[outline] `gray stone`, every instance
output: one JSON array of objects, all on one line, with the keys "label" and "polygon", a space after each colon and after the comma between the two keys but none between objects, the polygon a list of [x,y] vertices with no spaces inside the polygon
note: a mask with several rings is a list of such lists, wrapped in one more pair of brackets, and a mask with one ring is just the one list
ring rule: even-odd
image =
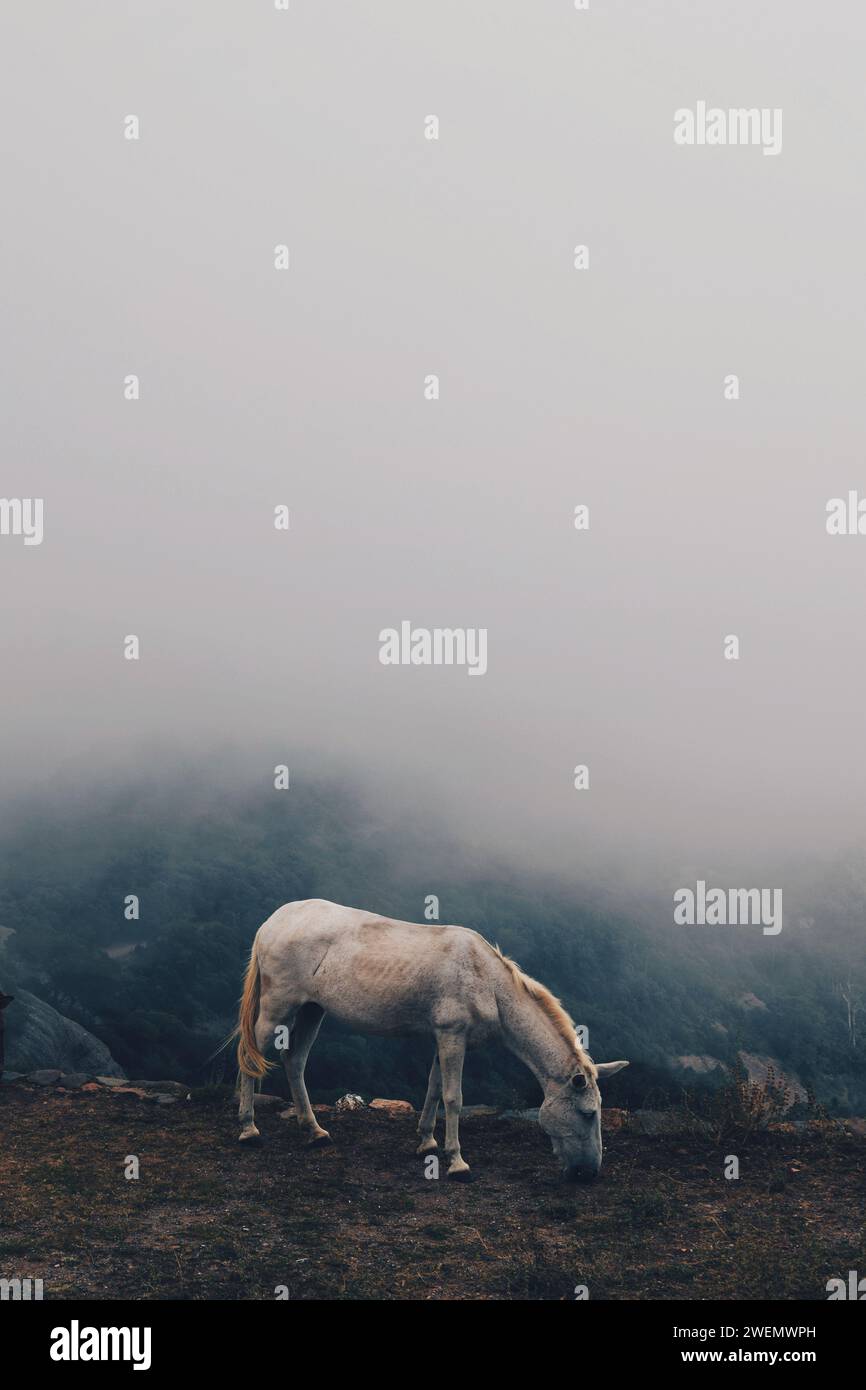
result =
[{"label": "gray stone", "polygon": [[89,1075],[101,1074],[122,1078],[124,1074],[104,1043],[84,1028],[26,990],[16,989],[13,1002],[4,1010],[5,1024],[5,1061],[10,1073],[28,1074],[37,1070],[57,1069],[61,1073],[85,1072]]},{"label": "gray stone", "polygon": [[149,1091],[167,1094],[180,1098],[185,1098],[191,1088],[183,1083],[171,1080],[150,1081],[146,1080],[133,1080],[129,1084]]},{"label": "gray stone", "polygon": [[123,1076],[107,1075],[95,1075],[94,1080],[101,1085],[108,1088],[113,1088],[129,1084]]},{"label": "gray stone", "polygon": [[285,1098],[270,1094],[256,1094],[254,1100],[254,1106],[255,1110],[272,1109],[286,1104]]},{"label": "gray stone", "polygon": [[42,1086],[48,1086],[53,1085],[59,1082],[62,1073],[58,1070],[50,1069],[42,1069],[28,1073],[26,1079],[30,1082]]},{"label": "gray stone", "polygon": [[178,1098],[177,1096],[164,1093],[156,1093],[153,1097],[156,1103],[163,1106],[173,1105],[178,1103]]},{"label": "gray stone", "polygon": [[797,1103],[808,1099],[806,1090],[793,1072],[786,1072],[777,1058],[740,1051],[738,1057],[747,1074],[749,1081],[760,1087],[766,1087],[772,1074],[776,1088],[783,1088],[788,1094],[787,1110]]},{"label": "gray stone", "polygon": [[63,1073],[60,1078],[59,1084],[66,1089],[71,1090],[78,1089],[90,1080],[89,1074],[81,1072],[73,1072],[69,1073]]}]

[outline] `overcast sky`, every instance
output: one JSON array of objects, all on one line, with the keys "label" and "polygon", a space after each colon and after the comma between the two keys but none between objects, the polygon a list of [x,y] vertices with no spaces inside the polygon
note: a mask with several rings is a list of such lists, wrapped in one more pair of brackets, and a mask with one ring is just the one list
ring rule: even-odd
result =
[{"label": "overcast sky", "polygon": [[[178,0],[9,0],[2,13],[2,496],[44,498],[44,543],[0,536],[0,630],[3,682],[0,752],[6,789],[43,783],[47,773],[152,766],[154,756],[215,756],[230,745],[266,783],[280,761],[309,781],[326,766],[418,809],[428,804],[496,851],[560,863],[651,855],[662,868],[827,849],[863,837],[866,537],[826,535],[826,501],[866,487],[864,444],[864,6],[856,1],[594,0],[583,14],[568,0],[368,0],[356,3]],[[401,623],[488,629],[488,671],[380,665],[378,632]],[[782,150],[675,145],[674,111],[697,105],[782,109]],[[291,531],[274,530],[273,508],[290,506]],[[123,660],[125,635],[139,635],[141,660]],[[141,400],[123,399],[127,374],[140,375]],[[574,531],[576,504],[590,507],[590,531]],[[573,789],[577,763],[590,766],[590,790]],[[740,637],[740,661],[723,659],[726,635]],[[738,374],[741,399],[725,400],[724,377]],[[574,245],[589,246],[589,269],[574,270]],[[439,375],[440,400],[424,399],[424,378]],[[278,243],[290,247],[289,271],[273,268]],[[139,116],[140,140],[123,138],[127,115]],[[425,139],[427,116],[439,117],[439,140]]]}]

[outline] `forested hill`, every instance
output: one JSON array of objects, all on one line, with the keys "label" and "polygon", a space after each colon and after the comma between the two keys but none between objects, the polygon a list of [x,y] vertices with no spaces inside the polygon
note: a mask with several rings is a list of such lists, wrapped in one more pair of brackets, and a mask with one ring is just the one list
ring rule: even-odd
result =
[{"label": "forested hill", "polygon": [[[834,1110],[866,1111],[863,1044],[853,1048],[840,983],[862,990],[862,950],[852,965],[853,928],[866,907],[863,877],[856,868],[833,876],[834,892],[816,880],[809,929],[778,936],[676,928],[668,897],[617,910],[589,886],[564,886],[543,875],[471,860],[449,836],[403,820],[399,834],[370,817],[369,807],[337,785],[238,796],[188,777],[134,792],[128,788],[7,811],[0,836],[0,988],[26,988],[97,1035],[130,1075],[182,1077],[191,1082],[227,1077],[232,1060],[206,1060],[233,1025],[243,966],[256,928],[279,904],[296,898],[323,897],[411,920],[423,920],[427,895],[438,895],[441,921],[462,923],[483,933],[559,994],[574,1018],[589,1028],[590,1048],[599,1059],[628,1057],[633,1065],[611,1084],[610,1102],[641,1104],[672,1094],[693,1074],[672,1070],[672,1059],[712,1057],[730,1064],[739,1050],[776,1058]],[[429,1065],[430,1045],[353,1037],[332,1023],[325,1025],[310,1062],[308,1078],[319,1099],[329,1100],[347,1090],[420,1099]],[[490,1048],[469,1057],[464,1090],[468,1102],[531,1103],[538,1097],[531,1075],[502,1049]],[[126,920],[125,905],[132,894],[139,899],[139,919]],[[15,1027],[14,1004],[7,1013],[7,1029]]]}]

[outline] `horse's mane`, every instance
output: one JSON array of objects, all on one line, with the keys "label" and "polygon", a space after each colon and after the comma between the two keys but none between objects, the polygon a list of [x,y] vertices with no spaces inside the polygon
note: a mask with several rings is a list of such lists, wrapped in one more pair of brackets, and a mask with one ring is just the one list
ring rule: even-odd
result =
[{"label": "horse's mane", "polygon": [[507,957],[496,944],[491,948],[509,972],[517,988],[522,988],[539,1006],[554,1025],[557,1031],[573,1050],[576,1059],[584,1070],[595,1078],[596,1072],[594,1064],[577,1040],[575,1024],[559,1001],[546,986],[523,972],[514,960]]}]

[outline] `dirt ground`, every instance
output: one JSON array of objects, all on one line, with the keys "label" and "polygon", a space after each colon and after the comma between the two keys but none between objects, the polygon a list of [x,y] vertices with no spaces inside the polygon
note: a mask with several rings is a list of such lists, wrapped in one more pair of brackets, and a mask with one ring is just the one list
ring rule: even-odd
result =
[{"label": "dirt ground", "polygon": [[[475,1181],[462,1185],[425,1176],[424,1160],[415,1156],[414,1119],[364,1111],[326,1117],[334,1142],[330,1148],[306,1150],[294,1123],[273,1110],[261,1115],[262,1148],[239,1148],[233,1104],[227,1097],[157,1106],[133,1096],[80,1091],[64,1095],[17,1085],[0,1088],[0,1278],[43,1278],[45,1299],[275,1299],[279,1287],[291,1299],[411,1299],[572,1300],[581,1284],[593,1299],[826,1299],[826,1280],[866,1266],[866,1140],[836,1131],[769,1132],[738,1148],[687,1136],[648,1137],[621,1130],[606,1134],[603,1176],[592,1186],[567,1186],[559,1176],[548,1142],[536,1125],[486,1115],[465,1118],[461,1138]],[[741,1177],[724,1180],[724,1157],[739,1153]],[[126,1178],[132,1157],[138,1160],[139,1178]]]}]

